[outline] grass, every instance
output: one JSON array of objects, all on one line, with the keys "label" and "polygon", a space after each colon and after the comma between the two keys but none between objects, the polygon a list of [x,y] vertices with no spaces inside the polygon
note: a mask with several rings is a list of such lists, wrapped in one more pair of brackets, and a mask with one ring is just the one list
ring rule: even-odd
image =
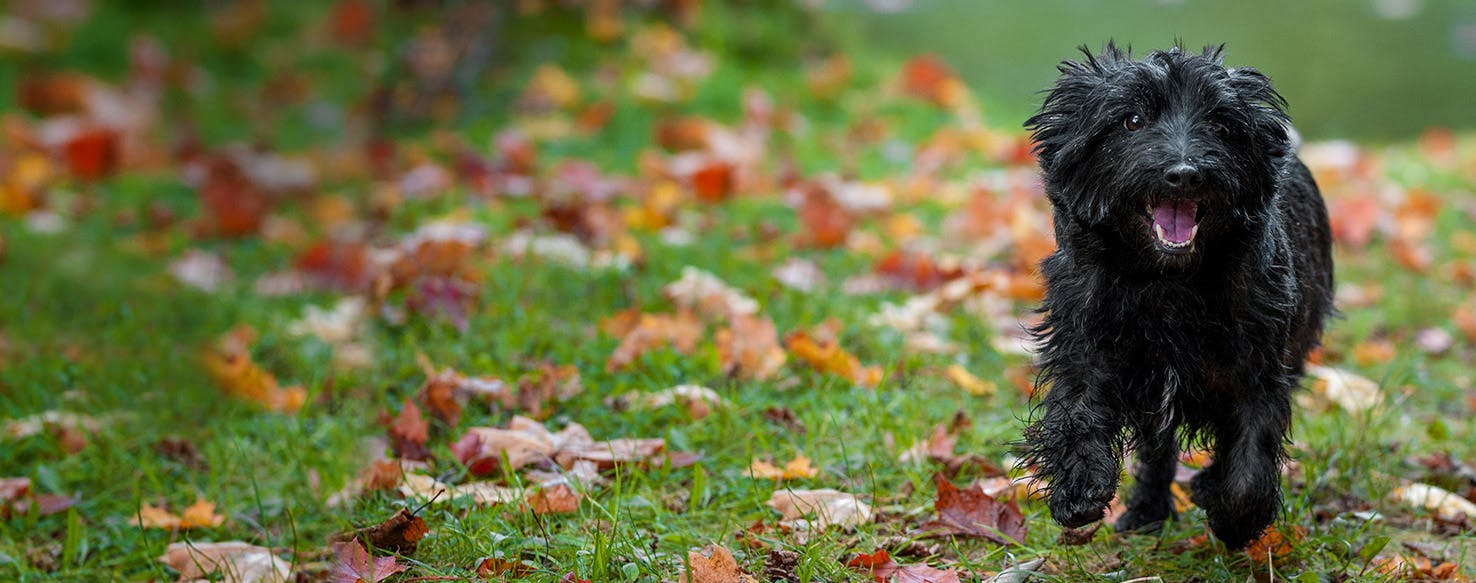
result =
[{"label": "grass", "polygon": [[[845,295],[835,289],[846,276],[868,272],[873,260],[855,251],[798,249],[787,235],[802,229],[792,209],[773,196],[685,210],[704,225],[690,246],[666,246],[655,233],[637,233],[646,261],[632,270],[583,270],[490,254],[477,262],[483,291],[466,331],[428,318],[370,326],[373,365],[348,373],[331,370],[327,345],[289,336],[285,327],[309,305],[328,306],[338,297],[324,292],[270,299],[251,290],[257,276],[289,266],[300,249],[255,238],[233,241],[192,238],[184,222],[160,232],[118,218],[161,204],[188,218],[202,212],[193,192],[173,171],[129,172],[98,184],[68,183],[51,196],[70,224],[59,234],[36,233],[21,218],[1,217],[0,302],[0,409],[8,419],[61,409],[110,420],[75,453],[55,434],[5,442],[0,449],[0,476],[29,476],[39,492],[76,494],[80,503],[52,517],[21,514],[0,521],[0,578],[27,580],[170,580],[175,575],[155,560],[172,540],[241,540],[289,551],[311,568],[331,534],[378,522],[410,502],[376,492],[347,508],[327,508],[325,499],[361,471],[384,431],[376,417],[414,394],[424,379],[416,355],[460,371],[515,381],[544,362],[577,366],[586,391],[556,409],[548,424],[583,423],[596,438],[663,437],[671,449],[703,454],[694,467],[618,471],[571,515],[536,515],[511,507],[479,508],[463,501],[427,507],[421,514],[432,529],[400,579],[471,576],[480,556],[521,557],[537,569],[519,580],[554,581],[568,571],[595,581],[658,581],[676,578],[687,551],[716,541],[734,551],[749,572],[760,573],[766,551],[746,547],[737,537],[756,522],[775,522],[765,502],[776,486],[745,476],[751,459],[810,456],[821,472],[793,487],[834,488],[867,496],[883,516],[853,532],[833,531],[805,542],[771,531],[762,540],[801,557],[794,574],[802,581],[863,580],[840,561],[845,554],[899,546],[932,511],[932,465],[898,463],[899,452],[962,409],[973,419],[957,447],[1003,463],[1029,406],[1002,373],[1022,361],[991,350],[987,328],[964,314],[949,319],[958,357],[910,355],[897,336],[866,326],[866,317],[906,294]],[[1337,363],[1379,381],[1388,395],[1384,406],[1364,414],[1302,411],[1295,422],[1295,473],[1281,527],[1306,529],[1290,554],[1271,566],[1207,547],[1172,553],[1170,547],[1204,531],[1197,509],[1156,536],[1099,536],[1087,546],[1063,547],[1042,503],[1025,502],[1029,539],[1014,548],[965,539],[939,541],[942,554],[962,569],[984,573],[1044,555],[1052,578],[1243,580],[1252,573],[1308,580],[1386,578],[1369,567],[1379,540],[1440,542],[1471,577],[1476,548],[1471,532],[1448,538],[1423,531],[1428,522],[1382,500],[1398,479],[1423,476],[1407,457],[1441,452],[1476,460],[1476,424],[1467,405],[1473,347],[1459,340],[1451,355],[1436,357],[1412,348],[1411,330],[1448,324],[1449,312],[1470,291],[1438,275],[1400,269],[1379,241],[1369,250],[1339,249],[1339,281],[1381,284],[1384,296],[1372,307],[1351,309],[1328,330],[1327,345],[1342,355],[1374,335],[1397,339],[1397,357],[1382,364]],[[618,95],[616,116],[602,133],[542,143],[541,165],[563,158],[590,159],[608,171],[632,173],[655,120],[673,112],[735,121],[742,87],[759,86],[810,121],[812,129],[778,144],[806,175],[842,169],[868,179],[899,176],[909,168],[872,149],[838,158],[835,147],[858,118],[876,116],[898,139],[914,144],[957,120],[927,104],[877,97],[897,62],[857,51],[855,88],[833,103],[811,97],[801,71],[750,55],[726,25],[760,38],[781,38],[795,27],[714,8],[691,35],[702,46],[724,47],[715,74],[682,106],[643,106]],[[836,317],[846,325],[841,344],[890,373],[878,389],[863,388],[793,363],[771,381],[739,381],[724,375],[708,342],[693,356],[655,350],[625,372],[604,370],[616,340],[595,331],[598,321],[626,308],[667,309],[660,290],[690,264],[712,272],[758,300],[783,333]],[[292,150],[333,145],[333,132],[302,129],[301,106],[243,122],[229,95],[257,87],[273,74],[262,62],[213,47],[203,13],[185,12],[168,28],[100,7],[69,49],[31,64],[75,68],[115,79],[125,68],[110,51],[137,25],[219,75],[213,92],[189,106],[208,144],[263,134]],[[524,123],[505,107],[536,65],[553,59],[580,79],[603,54],[565,13],[535,17],[505,42],[517,52],[478,87],[487,115],[454,123],[451,130],[481,149],[491,131]],[[223,395],[199,366],[198,351],[238,323],[259,331],[253,358],[281,380],[309,388],[308,405],[296,415],[273,414]],[[530,199],[479,199],[459,188],[433,200],[404,202],[387,220],[394,235],[457,209],[485,226],[495,242],[540,213]],[[638,412],[609,407],[608,397],[685,383],[711,386],[732,404],[697,422],[675,409]],[[287,63],[340,103],[367,91],[360,54],[316,48]],[[1448,209],[1470,200],[1471,175],[1429,169],[1413,145],[1397,145],[1383,155],[1394,181],[1449,193]],[[137,528],[134,518],[144,503],[180,508],[199,497],[216,503],[229,520],[220,528],[181,532]],[[167,262],[194,247],[221,253],[236,279],[212,294],[181,285],[166,273]],[[318,8],[275,4],[257,50],[290,53],[322,15]],[[464,477],[446,446],[468,426],[502,426],[508,413],[472,407],[458,428],[432,424],[434,469],[451,481]],[[829,288],[808,294],[777,284],[770,269],[792,255],[812,259],[830,276]],[[1476,226],[1469,213],[1444,212],[1433,240],[1441,264],[1472,257],[1451,240]],[[1315,509],[1346,497],[1364,500],[1402,521],[1314,520]],[[957,361],[1002,388],[997,395],[974,398],[931,371]],[[910,209],[932,233],[955,208],[927,200]],[[363,205],[375,186],[365,176],[324,185]],[[166,437],[194,444],[204,464],[192,465],[158,452]],[[801,434],[764,419],[768,407],[788,407],[807,430]],[[431,141],[423,127],[398,128],[400,142],[420,148]],[[947,177],[960,182],[989,162],[974,156]],[[96,204],[89,213],[67,211],[76,199]],[[308,210],[288,205],[281,212],[302,221]],[[802,55],[815,49],[798,42],[781,49]],[[759,224],[786,235],[771,241]]]}]

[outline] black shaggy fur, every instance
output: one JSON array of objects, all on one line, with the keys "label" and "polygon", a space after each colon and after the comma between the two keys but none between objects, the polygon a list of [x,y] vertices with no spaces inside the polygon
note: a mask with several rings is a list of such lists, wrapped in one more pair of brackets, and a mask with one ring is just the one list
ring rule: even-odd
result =
[{"label": "black shaggy fur", "polygon": [[[1170,490],[1180,444],[1197,441],[1211,445],[1214,462],[1191,483],[1192,500],[1206,511],[1211,529],[1230,548],[1242,548],[1272,523],[1280,509],[1280,469],[1291,416],[1290,395],[1332,309],[1331,237],[1325,206],[1312,176],[1295,155],[1282,99],[1265,75],[1253,69],[1223,67],[1220,46],[1194,53],[1175,48],[1137,59],[1110,43],[1102,53],[1060,64],[1061,74],[1038,113],[1027,120],[1054,214],[1058,250],[1041,264],[1047,288],[1043,322],[1034,332],[1042,342],[1040,384],[1050,386],[1024,433],[1025,459],[1048,484],[1049,508],[1056,521],[1070,528],[1100,520],[1118,485],[1124,448],[1136,449],[1135,487],[1116,526],[1120,531],[1150,529],[1175,516]],[[1198,230],[1187,247],[1154,235],[1154,205],[1186,203],[1193,200]]]}]

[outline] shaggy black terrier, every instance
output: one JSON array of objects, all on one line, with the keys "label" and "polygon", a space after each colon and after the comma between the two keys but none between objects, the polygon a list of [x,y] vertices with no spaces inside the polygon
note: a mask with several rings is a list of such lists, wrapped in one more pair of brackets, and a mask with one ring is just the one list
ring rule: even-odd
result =
[{"label": "shaggy black terrier", "polygon": [[1283,101],[1266,76],[1254,69],[1223,67],[1220,47],[1193,54],[1176,47],[1138,59],[1109,43],[1103,53],[1060,64],[1061,74],[1037,113],[1028,121],[1053,214],[1058,250],[1041,264],[1047,288],[1036,336],[1041,342],[1041,386],[1050,386],[1024,433],[1025,459],[1048,484],[1049,508],[1057,523],[1076,528],[1101,519],[1119,483],[1124,448],[1136,449],[1135,487],[1116,526],[1119,531],[1152,529],[1176,515],[1170,490],[1181,443],[1203,443],[1212,447],[1214,461],[1191,482],[1192,500],[1206,511],[1211,529],[1230,548],[1243,548],[1273,522],[1280,508],[1280,470],[1291,417],[1290,395],[1332,309],[1331,235],[1325,207],[1312,176],[1295,154]]}]

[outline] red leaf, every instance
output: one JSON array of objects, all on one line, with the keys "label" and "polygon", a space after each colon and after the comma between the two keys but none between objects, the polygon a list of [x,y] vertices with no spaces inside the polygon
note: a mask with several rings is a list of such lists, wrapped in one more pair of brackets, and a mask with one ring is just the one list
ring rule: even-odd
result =
[{"label": "red leaf", "polygon": [[73,175],[85,180],[97,180],[107,176],[116,170],[120,158],[118,134],[106,128],[93,128],[80,131],[64,144],[64,153],[68,168]]},{"label": "red leaf", "polygon": [[938,518],[922,525],[922,529],[931,534],[980,537],[1005,545],[1016,544],[1024,540],[1026,532],[1023,515],[1013,501],[1007,503],[1001,502],[986,494],[978,484],[960,490],[941,476],[935,476],[934,480],[937,487],[935,509],[939,514]]},{"label": "red leaf", "polygon": [[854,570],[867,572],[877,583],[959,583],[960,579],[957,571],[953,569],[939,569],[924,565],[900,565],[892,560],[885,550],[879,549],[870,554],[859,554],[846,563],[847,567]]}]

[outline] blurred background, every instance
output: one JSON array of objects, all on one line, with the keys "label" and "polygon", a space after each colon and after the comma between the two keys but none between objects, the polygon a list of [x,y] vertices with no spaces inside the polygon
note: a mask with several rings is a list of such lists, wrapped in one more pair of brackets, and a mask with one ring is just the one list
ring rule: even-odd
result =
[{"label": "blurred background", "polygon": [[998,114],[993,118],[1023,118],[1039,99],[1036,91],[1054,79],[1054,62],[1075,56],[1077,45],[1099,48],[1108,38],[1142,51],[1170,46],[1177,37],[1188,47],[1225,43],[1228,64],[1255,67],[1270,75],[1287,100],[1298,128],[1310,139],[1347,138],[1386,140],[1410,137],[1431,126],[1476,128],[1476,109],[1470,102],[1476,91],[1476,3],[1464,0],[1043,0],[1028,2],[965,0],[830,0],[826,9],[860,23],[856,33],[866,44],[901,53],[932,52],[943,56]]}]

